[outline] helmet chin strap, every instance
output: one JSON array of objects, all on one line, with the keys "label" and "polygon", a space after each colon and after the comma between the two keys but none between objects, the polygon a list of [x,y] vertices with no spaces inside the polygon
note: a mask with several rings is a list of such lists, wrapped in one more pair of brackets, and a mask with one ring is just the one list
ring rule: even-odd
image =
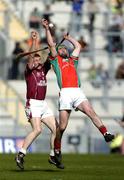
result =
[{"label": "helmet chin strap", "polygon": [[68,58],[68,56],[63,54],[59,56],[63,57],[61,58]]},{"label": "helmet chin strap", "polygon": [[64,58],[69,58],[69,52],[67,50],[67,54],[61,54],[60,56]]}]

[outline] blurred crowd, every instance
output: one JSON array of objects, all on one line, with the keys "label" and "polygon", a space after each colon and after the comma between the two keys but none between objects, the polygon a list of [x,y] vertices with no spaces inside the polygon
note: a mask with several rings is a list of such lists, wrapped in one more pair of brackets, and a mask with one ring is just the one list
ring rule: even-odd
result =
[{"label": "blurred crowd", "polygon": [[[34,7],[30,13],[27,26],[30,30],[34,29],[41,33],[42,30],[41,25],[41,18],[45,18],[55,26],[51,29],[52,34],[57,41],[59,41],[63,34],[66,30],[68,28],[69,32],[73,34],[73,36],[77,37],[82,47],[82,54],[90,51],[92,47],[90,47],[93,43],[94,32],[96,28],[95,23],[98,16],[101,12],[102,9],[99,2],[95,0],[68,0],[64,2],[71,7],[70,20],[68,27],[58,29],[58,25],[53,22],[53,18],[56,12],[53,12],[51,8],[52,6],[58,0],[49,0],[44,2],[44,10],[41,12],[40,8]],[[124,0],[104,0],[106,9],[105,16],[105,27],[100,31],[104,31],[106,42],[107,42],[104,48],[108,53],[116,53],[124,51],[124,40],[123,36],[124,32],[124,20],[123,16],[124,12]],[[25,64],[25,59],[17,62],[16,58],[17,54],[26,50],[27,46],[28,40],[23,41],[25,42],[16,42],[12,54],[12,61],[10,69],[8,74],[8,78],[13,79],[23,79],[23,68]],[[105,69],[103,64],[96,65],[92,64],[89,70],[88,79],[91,80],[96,80],[97,84],[92,84],[96,87],[100,86],[101,81],[105,81],[104,82],[110,78],[109,71],[108,69]],[[115,78],[120,79],[124,79],[124,59],[117,68],[115,74]],[[86,41],[83,32],[84,28],[88,32],[90,41]],[[46,42],[46,39],[44,35],[40,38],[43,46]],[[85,13],[87,16],[87,24],[83,22],[83,17]]]}]

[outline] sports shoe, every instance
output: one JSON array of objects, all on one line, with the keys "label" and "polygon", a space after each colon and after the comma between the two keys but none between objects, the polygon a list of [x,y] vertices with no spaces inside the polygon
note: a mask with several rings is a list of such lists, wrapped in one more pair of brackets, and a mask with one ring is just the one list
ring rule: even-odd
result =
[{"label": "sports shoe", "polygon": [[109,133],[105,133],[104,138],[106,142],[110,142],[114,139],[114,135],[113,135]]},{"label": "sports shoe", "polygon": [[49,163],[52,164],[56,165],[56,163],[55,156],[50,156],[48,160]]},{"label": "sports shoe", "polygon": [[62,169],[64,169],[64,164],[62,162],[62,158],[61,151],[56,151],[55,149],[55,155],[56,167]]},{"label": "sports shoe", "polygon": [[18,167],[22,170],[24,170],[24,164],[23,166],[24,162],[24,158],[23,160],[24,155],[22,153],[18,153],[18,154],[15,158],[16,163]]},{"label": "sports shoe", "polygon": [[50,156],[48,160],[49,163],[55,165],[57,168],[64,169],[64,165],[62,163],[58,163],[56,160],[55,156]]},{"label": "sports shoe", "polygon": [[60,169],[64,169],[64,165],[61,161],[61,163],[58,164],[57,162],[56,167]]}]

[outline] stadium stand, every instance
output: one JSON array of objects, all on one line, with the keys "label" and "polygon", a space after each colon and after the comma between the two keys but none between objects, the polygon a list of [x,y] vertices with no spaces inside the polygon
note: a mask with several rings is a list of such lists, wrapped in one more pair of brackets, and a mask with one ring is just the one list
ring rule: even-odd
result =
[{"label": "stadium stand", "polygon": [[[3,29],[8,27],[9,33],[8,31],[8,36],[14,40],[17,41],[23,40],[28,38],[29,36],[29,32],[25,25],[22,22],[16,15],[12,10],[9,5],[6,1],[0,0],[0,27]],[[7,21],[9,22],[6,22]]]},{"label": "stadium stand", "polygon": [[[82,52],[80,59],[79,66],[79,71],[81,78],[82,83],[82,87],[85,93],[91,102],[96,111],[103,120],[104,122],[113,133],[119,132],[124,134],[124,132],[117,122],[120,118],[122,114],[122,110],[124,106],[124,81],[116,80],[114,79],[115,71],[118,65],[123,57],[121,53],[115,53],[109,54],[104,48],[107,43],[105,23],[109,23],[111,16],[111,12],[107,7],[104,1],[100,1],[96,0],[97,4],[99,7],[99,11],[96,15],[94,34],[93,39],[90,37],[87,26],[88,22],[87,1],[85,1],[83,9],[83,16],[82,20],[84,28],[81,29],[81,32],[90,46],[90,50],[86,52]],[[98,147],[96,148],[95,140],[98,139],[103,143],[102,137],[99,137],[99,133],[89,120],[84,114],[82,117],[82,113],[72,112],[69,125],[65,134],[65,139],[62,141],[65,145],[63,151],[66,152],[75,150],[70,145],[67,149],[67,139],[69,135],[80,135],[81,139],[81,143],[77,150],[80,152],[86,152],[88,151],[94,153],[99,151],[106,152],[106,149],[102,150]],[[15,118],[18,123],[15,125],[19,128],[19,124],[26,125],[26,121],[24,113],[25,89],[25,84],[24,80],[10,80],[6,81],[0,81],[3,92],[0,91],[0,100],[4,98],[6,104],[5,86],[8,92],[8,99],[14,99],[14,102],[8,102],[9,107],[6,116],[11,117],[9,121],[14,127]],[[24,17],[16,17],[14,11],[11,18],[10,28],[11,27],[10,33],[13,40],[22,40],[28,37],[29,33],[28,26],[29,16],[31,11],[34,7],[38,7],[41,12],[45,11],[44,10],[44,5],[43,1],[39,0],[35,1],[25,0],[24,4],[20,6],[20,14],[22,13]],[[71,21],[71,16],[72,10],[71,3],[70,1],[67,5],[66,1],[56,1],[51,4],[51,9],[53,13],[52,20],[57,26],[57,34],[59,37],[62,27],[67,31],[69,29]],[[109,70],[111,78],[109,87],[102,83],[100,87],[96,88],[93,86],[91,82],[87,80],[88,74],[88,70],[92,64],[98,65],[100,63],[104,63],[105,68]],[[53,110],[54,114],[58,117],[57,106],[57,102],[59,90],[56,81],[55,75],[52,70],[48,75],[47,101],[49,105]],[[9,1],[0,0],[0,12],[5,11],[8,7]],[[4,23],[3,13],[0,13],[0,28],[2,28]],[[1,77],[8,77],[2,73],[1,73]],[[3,119],[3,115],[1,114],[0,123]],[[88,142],[90,138],[90,147],[87,146]],[[11,7],[13,5],[16,12],[16,6],[11,3]],[[0,112],[3,112],[3,106],[1,106]],[[78,39],[79,35],[74,36]],[[104,147],[107,148],[107,147],[104,143]],[[22,131],[24,130],[20,130],[20,135]],[[3,72],[2,68],[0,72]],[[46,129],[46,135],[48,132]],[[84,149],[80,148],[84,146]],[[27,24],[27,27],[24,26]]]}]

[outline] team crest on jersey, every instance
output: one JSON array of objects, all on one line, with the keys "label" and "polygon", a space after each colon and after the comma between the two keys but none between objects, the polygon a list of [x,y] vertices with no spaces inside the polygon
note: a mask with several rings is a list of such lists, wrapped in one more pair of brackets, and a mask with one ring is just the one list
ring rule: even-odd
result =
[{"label": "team crest on jersey", "polygon": [[37,77],[41,77],[41,73],[39,72],[37,72]]},{"label": "team crest on jersey", "polygon": [[45,80],[41,80],[36,84],[39,86],[46,86],[47,84]]},{"label": "team crest on jersey", "polygon": [[68,58],[63,58],[62,61],[64,62],[68,62]]}]

